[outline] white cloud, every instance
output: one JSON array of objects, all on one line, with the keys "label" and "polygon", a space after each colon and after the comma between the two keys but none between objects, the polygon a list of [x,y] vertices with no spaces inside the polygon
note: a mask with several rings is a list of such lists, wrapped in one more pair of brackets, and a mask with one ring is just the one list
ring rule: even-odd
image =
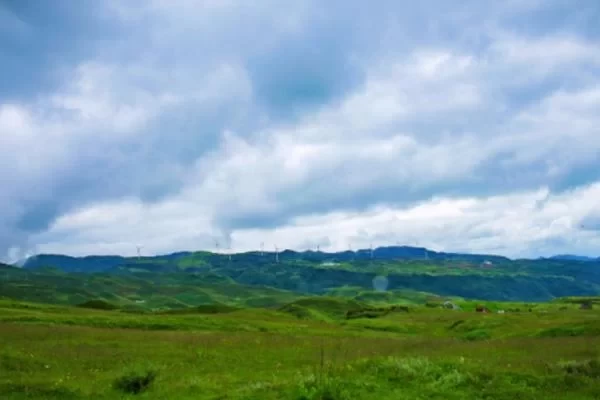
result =
[{"label": "white cloud", "polygon": [[[573,250],[592,255],[589,247],[598,244],[598,238],[580,230],[579,225],[588,214],[600,212],[600,207],[595,200],[600,194],[600,184],[596,184],[559,195],[550,195],[547,189],[485,198],[435,199],[408,208],[378,207],[360,212],[335,212],[319,215],[298,217],[285,226],[272,229],[239,229],[231,233],[232,249],[238,251],[257,249],[263,241],[268,250],[275,246],[301,250],[298,246],[312,240],[321,243],[321,249],[328,251],[365,248],[372,243],[376,246],[402,244],[427,246],[440,251],[498,252],[510,256],[532,256],[539,252],[548,255]],[[196,199],[181,198],[152,206],[143,206],[136,202],[124,202],[94,206],[59,219],[51,229],[39,239],[49,241],[39,247],[42,252],[63,252],[82,255],[92,250],[108,254],[120,253],[134,255],[136,244],[143,243],[147,252],[156,253],[188,249],[212,249],[215,237],[225,244],[227,240],[207,218],[206,209],[199,208]],[[551,247],[552,239],[563,239],[565,243],[562,247]],[[50,241],[54,237],[60,239],[75,236],[76,242]]]},{"label": "white cloud", "polygon": [[[396,19],[383,18],[383,7],[360,16],[316,2],[293,2],[286,8],[271,0],[254,5],[232,1],[127,3],[111,1],[110,8],[127,27],[128,39],[98,47],[95,57],[78,60],[63,83],[26,101],[0,100],[0,180],[5,188],[0,203],[0,251],[39,244],[41,251],[130,253],[141,240],[149,251],[162,252],[210,245],[212,236],[232,236],[239,248],[256,247],[260,237],[292,248],[321,238],[333,248],[345,248],[349,239],[362,246],[372,241],[420,237],[421,243],[448,250],[496,251],[505,254],[530,254],[549,239],[562,237],[569,249],[590,252],[597,239],[593,232],[581,228],[580,222],[596,213],[588,198],[597,190],[600,113],[599,46],[574,29],[540,35],[511,27],[510,18],[545,5],[537,2],[492,7],[487,15],[481,7],[458,7],[421,22],[429,27],[421,40],[415,40],[414,19],[434,6],[434,2]],[[305,107],[292,97],[308,98],[315,103]],[[295,111],[287,115],[274,108],[287,107]],[[585,189],[562,193],[579,185]],[[333,75],[319,72],[333,67]]]},{"label": "white cloud", "polygon": [[529,38],[512,34],[506,34],[491,46],[490,53],[495,59],[510,65],[515,65],[529,69],[531,73],[547,74],[558,68],[590,66],[600,66],[600,46],[596,43],[587,41],[575,36],[550,36],[539,38]]}]

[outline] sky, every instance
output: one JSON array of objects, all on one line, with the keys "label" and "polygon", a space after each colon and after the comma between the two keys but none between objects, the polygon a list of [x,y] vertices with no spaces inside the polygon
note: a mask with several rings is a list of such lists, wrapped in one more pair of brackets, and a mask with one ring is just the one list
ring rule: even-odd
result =
[{"label": "sky", "polygon": [[147,255],[220,247],[221,251],[243,251],[260,248],[342,250],[399,244],[425,246],[433,250],[499,254],[511,257],[532,257],[569,253],[600,256],[600,24],[600,2],[593,0],[420,1],[216,0],[56,0],[0,0],[0,259],[11,262],[39,253],[135,255],[137,245]]}]

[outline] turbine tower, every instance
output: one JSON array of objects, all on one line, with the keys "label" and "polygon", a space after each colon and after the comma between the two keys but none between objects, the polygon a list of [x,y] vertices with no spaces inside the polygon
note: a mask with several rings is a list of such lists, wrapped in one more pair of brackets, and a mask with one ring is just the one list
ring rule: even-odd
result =
[{"label": "turbine tower", "polygon": [[279,254],[277,245],[273,246],[275,247],[275,262],[278,263],[279,263]]},{"label": "turbine tower", "polygon": [[138,258],[138,262],[141,258],[141,249],[144,247],[139,245],[137,246],[136,247],[137,256]]},{"label": "turbine tower", "polygon": [[261,258],[264,254],[264,242],[261,242],[260,249],[261,249],[260,252]]}]

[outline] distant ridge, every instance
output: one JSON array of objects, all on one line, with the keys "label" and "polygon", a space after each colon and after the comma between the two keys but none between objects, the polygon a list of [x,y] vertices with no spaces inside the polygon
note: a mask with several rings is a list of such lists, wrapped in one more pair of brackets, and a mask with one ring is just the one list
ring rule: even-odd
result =
[{"label": "distant ridge", "polygon": [[[512,262],[510,258],[497,255],[444,252],[437,252],[424,247],[402,246],[382,246],[374,249],[371,256],[371,249],[360,249],[353,251],[330,252],[309,250],[304,251],[284,250],[279,253],[280,262],[300,261],[321,262],[341,262],[375,260],[418,260],[441,261],[463,261],[473,263],[501,264]],[[115,255],[102,256],[98,255],[92,255],[81,257],[75,257],[57,254],[39,254],[20,263],[26,269],[53,266],[69,272],[101,272],[127,265],[143,263],[148,269],[153,264],[155,269],[161,266],[168,268],[169,264],[198,253],[199,252],[182,251],[158,256],[126,257]],[[545,259],[559,261],[600,262],[600,258],[564,254],[538,259]],[[263,260],[259,251],[251,251],[231,254],[238,260],[243,259],[249,262]],[[228,256],[221,253],[202,251],[202,253],[213,259],[221,259]],[[264,251],[265,256],[273,256],[275,253]]]},{"label": "distant ridge", "polygon": [[[329,252],[308,250],[300,252],[288,249],[280,252],[279,257],[282,262],[298,260],[330,262],[358,261],[371,259],[378,260],[416,260],[423,259],[440,261],[447,260],[455,260],[479,263],[485,262],[496,263],[511,262],[509,258],[496,255],[438,252],[422,247],[400,246],[385,246],[375,248],[371,256],[371,249],[359,249],[355,251]],[[122,266],[138,263],[138,257],[126,257],[114,255],[103,256],[93,255],[78,257],[56,254],[40,254],[26,260],[22,267],[30,269],[53,266],[69,272],[100,272],[109,270]],[[167,267],[169,263],[194,254],[188,251],[155,256],[144,256],[140,258],[145,265],[152,264],[156,266],[161,265]],[[231,254],[233,257],[246,259],[250,261],[259,259],[259,251],[248,252]],[[202,252],[212,257],[218,258],[227,257],[222,253]],[[265,255],[273,255],[273,252],[264,252]]]},{"label": "distant ridge", "polygon": [[[54,298],[56,289],[64,285],[73,288],[71,278],[80,283],[87,279],[97,283],[131,279],[148,284],[145,295],[157,294],[151,286],[181,281],[194,286],[198,284],[217,289],[235,284],[257,287],[267,287],[303,294],[325,294],[335,289],[346,291],[378,290],[383,292],[408,289],[445,296],[454,296],[484,300],[520,300],[535,301],[567,296],[594,296],[600,294],[600,263],[559,259],[511,259],[495,255],[438,252],[419,247],[401,246],[389,246],[370,249],[330,253],[318,251],[301,251],[285,250],[279,253],[254,251],[234,254],[216,253],[206,251],[182,252],[151,257],[123,257],[114,255],[104,256],[71,257],[63,255],[38,255],[28,260],[24,269],[16,268],[12,272],[0,267],[0,286],[17,279],[34,279],[38,275],[50,290],[35,289],[30,296]],[[29,296],[28,285],[10,285],[1,288],[4,296],[11,291]],[[177,296],[169,291],[167,305],[177,307],[187,295],[177,291]],[[73,291],[89,299],[87,287],[78,287]],[[376,285],[376,278],[383,278],[385,282],[383,289]],[[270,304],[268,299],[255,299],[254,304]],[[57,279],[57,274],[72,273],[68,279]],[[101,292],[108,297],[116,288]]]},{"label": "distant ridge", "polygon": [[584,256],[565,254],[561,255],[557,255],[549,257],[549,259],[558,260],[579,261],[591,262],[596,261],[600,261],[600,258],[596,258]]}]

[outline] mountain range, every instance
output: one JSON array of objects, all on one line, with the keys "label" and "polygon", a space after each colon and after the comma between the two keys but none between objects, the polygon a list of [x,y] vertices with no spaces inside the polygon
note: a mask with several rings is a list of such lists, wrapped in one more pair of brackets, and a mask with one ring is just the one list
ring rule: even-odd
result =
[{"label": "mountain range", "polygon": [[[600,260],[567,256],[533,259],[515,259],[494,255],[439,252],[420,247],[392,246],[353,251],[333,252],[284,250],[279,253],[254,251],[232,254],[215,253],[206,251],[184,252],[149,257],[98,256],[72,257],[63,255],[41,254],[26,260],[23,267],[8,274],[14,278],[18,270],[27,275],[20,275],[29,283],[11,288],[23,294],[35,281],[36,277],[43,276],[42,282],[56,281],[58,275],[73,282],[72,287],[92,281],[98,283],[118,279],[152,282],[143,292],[150,293],[153,286],[157,292],[163,285],[167,287],[189,281],[210,286],[211,282],[248,287],[267,287],[303,295],[373,291],[385,292],[410,290],[464,298],[498,300],[542,301],[565,296],[588,296],[600,294]],[[99,293],[110,293],[114,285],[99,290]],[[83,291],[81,297],[93,298],[90,293]],[[123,288],[129,287],[130,283],[124,284]]]},{"label": "mountain range", "polygon": [[[372,249],[360,249],[356,251],[328,252],[308,250],[300,251],[286,250],[279,252],[278,257],[280,261],[298,261],[302,260],[312,262],[346,262],[366,260],[381,261],[404,260],[452,261],[459,262],[484,263],[490,265],[510,263],[516,261],[506,257],[497,255],[443,252],[437,252],[423,247],[401,246],[385,246]],[[101,272],[142,260],[147,264],[155,263],[165,267],[171,264],[176,264],[178,260],[199,253],[207,254],[216,259],[231,256],[221,253],[183,251],[162,255],[138,257],[128,257],[113,255],[102,256],[98,255],[92,255],[81,257],[75,257],[57,254],[40,254],[21,261],[15,264],[30,269],[45,266],[53,266],[65,271],[88,272]],[[232,253],[231,257],[241,260],[254,261],[269,259],[275,260],[275,252],[266,252],[252,251],[240,253]],[[569,254],[561,254],[548,257],[541,257],[537,260],[575,261],[586,262],[600,262],[600,257],[596,258]]]},{"label": "mountain range", "polygon": [[[314,262],[344,262],[365,260],[388,261],[401,259],[405,260],[460,261],[483,263],[502,263],[511,262],[509,258],[496,255],[438,252],[422,247],[400,246],[375,247],[372,252],[368,249],[360,249],[356,251],[328,252],[307,250],[303,251],[284,250],[278,253],[279,261],[297,261],[302,260]],[[66,271],[89,272],[97,272],[109,270],[119,266],[142,260],[147,263],[152,262],[164,265],[176,262],[182,258],[192,256],[195,252],[178,252],[170,254],[146,257],[101,256],[94,255],[79,257],[55,254],[40,254],[18,263],[25,268],[37,268],[43,266],[54,266]],[[231,254],[233,258],[251,260],[265,257],[275,260],[275,252],[266,252],[252,251],[248,252]],[[222,253],[196,252],[210,255],[216,258],[229,256]]]}]

